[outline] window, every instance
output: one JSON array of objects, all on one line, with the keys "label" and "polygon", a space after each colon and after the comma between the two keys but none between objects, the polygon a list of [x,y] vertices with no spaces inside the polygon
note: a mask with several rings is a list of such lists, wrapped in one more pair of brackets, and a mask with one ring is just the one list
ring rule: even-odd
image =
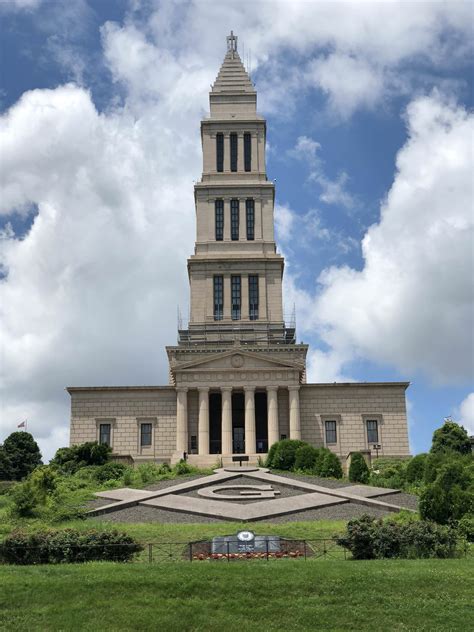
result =
[{"label": "window", "polygon": [[239,216],[240,212],[239,205],[239,200],[235,199],[231,199],[231,240],[239,240]]},{"label": "window", "polygon": [[336,421],[330,420],[325,422],[325,428],[326,444],[333,444],[337,443],[337,426]]},{"label": "window", "polygon": [[216,133],[216,168],[217,172],[223,172],[224,154],[224,135],[221,133]]},{"label": "window", "polygon": [[377,444],[379,440],[378,435],[378,421],[376,420],[367,420],[367,438],[368,444]]},{"label": "window", "polygon": [[255,221],[254,200],[252,199],[246,199],[246,228],[247,240],[254,240],[254,227]]},{"label": "window", "polygon": [[285,434],[281,434],[280,436],[280,440],[285,440],[287,439],[287,435]]},{"label": "window", "polygon": [[215,200],[215,237],[216,241],[223,241],[224,221],[224,205],[223,200]]},{"label": "window", "polygon": [[195,435],[191,435],[190,440],[190,448],[192,452],[198,451],[196,450],[198,449],[197,442],[197,436]]},{"label": "window", "polygon": [[249,289],[249,320],[257,320],[259,316],[259,279],[258,275],[249,275],[248,279]]},{"label": "window", "polygon": [[99,443],[111,446],[111,424],[109,423],[99,424]]},{"label": "window", "polygon": [[152,423],[141,423],[140,426],[140,444],[142,447],[151,446],[152,444]]},{"label": "window", "polygon": [[251,133],[244,133],[244,168],[246,172],[251,172]]},{"label": "window", "polygon": [[239,320],[241,317],[241,276],[231,276],[231,283],[232,305],[232,320]]},{"label": "window", "polygon": [[214,286],[213,288],[214,300],[214,320],[222,320],[223,316],[223,276],[219,275],[220,276],[214,276],[213,282]]},{"label": "window", "polygon": [[237,172],[238,152],[238,138],[236,133],[230,133],[230,162],[231,172]]}]

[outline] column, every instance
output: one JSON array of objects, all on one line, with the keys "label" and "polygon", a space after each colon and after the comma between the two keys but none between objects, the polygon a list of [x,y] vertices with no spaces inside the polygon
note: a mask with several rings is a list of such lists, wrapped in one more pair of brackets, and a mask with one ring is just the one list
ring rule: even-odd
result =
[{"label": "column", "polygon": [[177,391],[177,414],[176,435],[177,439],[176,446],[176,451],[182,453],[187,452],[188,448],[188,430],[187,407],[187,388],[180,387],[176,389]]},{"label": "column", "polygon": [[268,431],[268,449],[270,449],[271,445],[279,440],[279,431],[278,408],[278,387],[274,386],[269,386],[267,389],[267,409]]},{"label": "column", "polygon": [[246,454],[256,454],[256,436],[255,413],[255,387],[244,387],[245,397],[245,450]]},{"label": "column", "polygon": [[299,386],[289,386],[289,417],[290,435],[290,439],[301,439],[300,419],[299,396]]},{"label": "column", "polygon": [[199,455],[209,455],[209,388],[205,387],[199,387],[199,408],[198,431],[198,451]]},{"label": "column", "polygon": [[229,455],[233,453],[232,419],[232,387],[221,387],[222,401],[222,432],[221,455]]}]

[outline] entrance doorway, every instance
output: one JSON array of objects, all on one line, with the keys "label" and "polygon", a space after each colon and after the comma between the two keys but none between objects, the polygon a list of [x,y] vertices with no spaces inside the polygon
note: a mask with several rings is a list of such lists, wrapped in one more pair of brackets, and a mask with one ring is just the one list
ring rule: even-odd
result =
[{"label": "entrance doorway", "polygon": [[256,434],[256,449],[257,453],[268,453],[268,430],[267,407],[267,392],[256,392],[255,397]]},{"label": "entrance doorway", "polygon": [[240,454],[245,452],[245,404],[244,393],[240,392],[232,393],[232,426],[233,448],[233,453]]},{"label": "entrance doorway", "polygon": [[238,427],[233,427],[233,453],[238,454],[243,454],[245,451],[245,442],[244,438],[245,432],[244,428]]},{"label": "entrance doorway", "polygon": [[209,430],[210,437],[209,454],[221,454],[221,443],[222,433],[221,429],[222,407],[222,400],[221,393],[210,393],[209,398]]}]

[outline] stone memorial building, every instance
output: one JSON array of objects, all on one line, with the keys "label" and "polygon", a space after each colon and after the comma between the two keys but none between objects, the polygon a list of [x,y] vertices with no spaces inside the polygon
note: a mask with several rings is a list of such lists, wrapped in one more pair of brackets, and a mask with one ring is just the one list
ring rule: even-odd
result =
[{"label": "stone memorial building", "polygon": [[275,184],[267,178],[265,162],[266,122],[257,112],[256,90],[237,53],[237,37],[227,37],[228,50],[210,94],[210,116],[201,122],[203,166],[202,180],[195,184],[196,238],[194,253],[188,260],[190,292],[190,314],[187,326],[178,328],[178,345],[166,347],[170,377],[168,386],[68,387],[71,398],[71,444],[97,440],[111,445],[114,454],[138,462],[149,460],[177,462],[186,452],[190,462],[204,466],[231,459],[232,454],[247,454],[252,463],[280,438],[304,439],[315,446],[326,446],[339,456],[344,464],[353,450],[388,456],[409,455],[405,398],[406,382],[307,384],[305,362],[308,346],[297,342],[294,323],[285,323],[282,296],[283,258],[277,251],[274,232]]}]

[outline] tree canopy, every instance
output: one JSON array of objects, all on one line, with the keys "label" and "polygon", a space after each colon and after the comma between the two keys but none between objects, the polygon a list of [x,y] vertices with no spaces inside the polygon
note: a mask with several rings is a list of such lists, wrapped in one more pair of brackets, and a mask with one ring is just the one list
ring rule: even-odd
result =
[{"label": "tree canopy", "polygon": [[42,464],[42,459],[40,450],[36,442],[30,433],[22,431],[17,431],[9,435],[5,440],[3,446],[0,446],[0,479],[5,480],[21,480],[30,474],[37,466]]}]

